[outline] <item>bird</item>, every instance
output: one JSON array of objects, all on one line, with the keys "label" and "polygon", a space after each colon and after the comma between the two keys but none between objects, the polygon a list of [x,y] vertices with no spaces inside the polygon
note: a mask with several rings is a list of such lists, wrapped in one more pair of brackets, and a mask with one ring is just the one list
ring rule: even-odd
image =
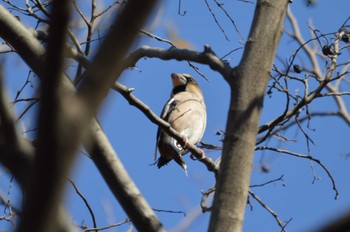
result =
[{"label": "bird", "polygon": [[[187,74],[172,73],[171,75],[173,87],[170,98],[166,103],[161,114],[161,118],[170,124],[170,126],[178,132],[185,136],[186,144],[197,144],[201,139],[205,131],[207,119],[206,106],[204,100],[203,94],[197,82],[191,75]],[[182,157],[184,155],[189,152],[185,145],[183,148],[176,140],[159,127],[157,133],[156,145],[154,157],[158,168],[160,168],[173,160],[180,165],[187,176],[187,166]],[[159,150],[160,156],[157,161],[157,150]]]}]

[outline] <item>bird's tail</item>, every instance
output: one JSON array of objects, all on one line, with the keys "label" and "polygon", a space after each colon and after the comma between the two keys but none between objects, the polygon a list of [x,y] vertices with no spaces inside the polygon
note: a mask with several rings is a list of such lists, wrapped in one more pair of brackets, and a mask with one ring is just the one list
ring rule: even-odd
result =
[{"label": "bird's tail", "polygon": [[[184,171],[186,175],[187,176],[188,176],[187,171],[187,166],[183,159],[182,158],[180,154],[178,157],[175,157],[173,158],[175,162],[181,166]],[[157,167],[160,168],[163,166],[168,164],[171,160],[165,159],[164,157],[160,157],[156,162],[157,163]]]},{"label": "bird's tail", "polygon": [[161,156],[156,162],[157,163],[157,167],[160,168],[163,166],[168,164],[170,160],[166,159],[165,158]]},{"label": "bird's tail", "polygon": [[175,162],[181,166],[184,171],[186,175],[187,177],[188,175],[187,170],[187,166],[183,159],[182,160],[182,156],[180,155],[176,156],[178,157],[174,157]]}]

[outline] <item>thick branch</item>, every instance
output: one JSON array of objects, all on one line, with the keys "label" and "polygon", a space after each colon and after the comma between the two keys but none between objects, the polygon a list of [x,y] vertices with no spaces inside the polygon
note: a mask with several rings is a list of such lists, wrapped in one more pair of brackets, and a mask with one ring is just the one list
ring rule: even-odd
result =
[{"label": "thick branch", "polygon": [[215,194],[212,215],[210,221],[209,231],[233,231],[237,232],[242,231],[242,227],[249,186],[256,137],[262,106],[267,84],[269,80],[272,65],[281,35],[285,17],[288,1],[286,0],[260,0],[257,4],[253,21],[250,33],[241,62],[234,71],[233,78],[228,79],[231,89],[231,99],[224,142],[218,181],[216,187],[217,190]]},{"label": "thick branch", "polygon": [[154,213],[134,183],[129,176],[114,150],[113,149],[107,138],[97,121],[94,121],[91,125],[91,138],[94,142],[91,146],[87,146],[88,151],[94,161],[95,165],[97,166],[109,187],[137,228],[143,228],[138,231],[164,231],[164,229]]},{"label": "thick branch", "polygon": [[32,167],[33,163],[34,154],[34,150],[31,144],[26,140],[18,133],[13,113],[10,107],[3,83],[3,73],[2,66],[0,63],[0,131],[0,162],[8,169],[9,169],[14,176],[25,190],[28,185],[28,178],[29,176],[28,167]]},{"label": "thick branch", "polygon": [[[10,43],[13,48],[15,48],[16,52],[20,55],[29,66],[33,68],[34,72],[38,74],[39,76],[43,75],[43,70],[41,65],[43,64],[43,57],[45,54],[45,49],[40,42],[33,37],[29,30],[28,30],[21,24],[19,20],[15,19],[1,4],[0,6],[0,36],[6,41]],[[33,57],[32,54],[37,54]]]},{"label": "thick branch", "polygon": [[[0,5],[0,35],[8,42],[12,45],[24,60],[38,75],[42,79],[44,77],[41,71],[44,66],[42,57],[45,52],[44,48],[23,25]],[[110,144],[106,136],[100,136],[101,132],[103,134],[102,130],[95,119],[92,124],[97,126],[94,130],[90,130],[92,140],[91,141],[91,145],[103,148],[104,149],[96,149],[93,157],[99,157],[99,159],[104,160],[104,165],[96,164],[105,179],[109,179],[111,180],[115,179],[121,183],[125,182],[121,178],[127,174],[124,169],[119,170],[114,162],[110,162],[112,158],[117,156]],[[150,231],[161,231],[162,229],[161,225],[150,207],[144,204],[144,211],[136,211],[136,214],[129,215],[135,225],[141,224],[149,219],[151,216],[155,222],[149,225],[150,227]],[[67,77],[63,78],[64,85],[66,90],[74,91],[74,87]],[[126,198],[129,196],[121,196],[126,192],[120,191],[112,191],[118,199],[122,198]],[[69,227],[69,224],[65,223],[65,217],[63,217],[60,224],[61,226]],[[116,190],[113,181],[107,181],[110,188]],[[144,201],[141,193],[137,192],[138,197]],[[106,152],[105,147],[106,146],[110,147],[109,153]],[[130,177],[127,182],[131,182]],[[120,188],[125,188],[125,186],[121,186]],[[119,175],[122,171],[123,175]],[[130,209],[133,205],[129,205]]]},{"label": "thick branch", "polygon": [[61,197],[64,191],[65,176],[67,175],[75,148],[76,147],[66,142],[69,122],[63,112],[65,93],[61,91],[62,81],[61,82],[62,74],[65,42],[69,16],[69,0],[64,0],[59,2],[55,1],[53,5],[52,19],[49,31],[48,48],[46,59],[42,84],[41,104],[38,123],[39,127],[37,153],[30,182],[31,188],[28,189],[23,211],[23,215],[19,227],[19,231],[57,231],[56,225],[57,223],[59,206],[61,202]]},{"label": "thick branch", "polygon": [[226,79],[231,78],[231,68],[229,64],[221,60],[216,56],[208,45],[206,45],[203,52],[199,52],[186,49],[180,49],[173,47],[166,50],[162,48],[152,48],[148,46],[144,46],[131,53],[123,62],[123,66],[125,70],[125,68],[134,67],[139,60],[145,57],[152,58],[159,58],[165,60],[175,59],[179,61],[183,61],[183,60],[196,62],[201,64],[205,64],[209,65],[209,67],[215,71],[219,72]]}]

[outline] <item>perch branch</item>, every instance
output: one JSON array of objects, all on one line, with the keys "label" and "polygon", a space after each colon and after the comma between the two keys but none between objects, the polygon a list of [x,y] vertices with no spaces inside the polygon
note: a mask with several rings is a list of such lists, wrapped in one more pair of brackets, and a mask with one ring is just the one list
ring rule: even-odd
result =
[{"label": "perch branch", "polygon": [[[148,119],[159,126],[171,136],[175,138],[182,146],[185,145],[184,141],[184,136],[171,127],[170,124],[165,121],[159,117],[151,110],[149,106],[148,106],[132,94],[133,89],[131,89],[117,82],[113,85],[113,89],[117,91],[128,101],[130,105],[137,107],[141,112],[143,112]],[[211,158],[205,156],[204,151],[196,146],[190,143],[189,147],[189,151],[201,162],[206,166],[208,170],[214,172],[217,176],[218,169]]]}]

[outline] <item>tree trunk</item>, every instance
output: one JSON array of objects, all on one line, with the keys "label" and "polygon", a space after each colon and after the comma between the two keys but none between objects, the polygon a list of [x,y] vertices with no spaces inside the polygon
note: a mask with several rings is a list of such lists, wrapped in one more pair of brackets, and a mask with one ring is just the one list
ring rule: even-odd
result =
[{"label": "tree trunk", "polygon": [[270,76],[270,72],[282,31],[287,8],[288,0],[259,0],[257,4],[253,21],[249,37],[247,41],[242,59],[238,67],[233,69],[231,78],[227,80],[231,88],[231,100],[229,110],[219,175],[216,187],[216,191],[212,213],[209,227],[209,231],[226,231],[235,232],[242,231],[242,227],[248,192],[258,125],[267,84]]}]

